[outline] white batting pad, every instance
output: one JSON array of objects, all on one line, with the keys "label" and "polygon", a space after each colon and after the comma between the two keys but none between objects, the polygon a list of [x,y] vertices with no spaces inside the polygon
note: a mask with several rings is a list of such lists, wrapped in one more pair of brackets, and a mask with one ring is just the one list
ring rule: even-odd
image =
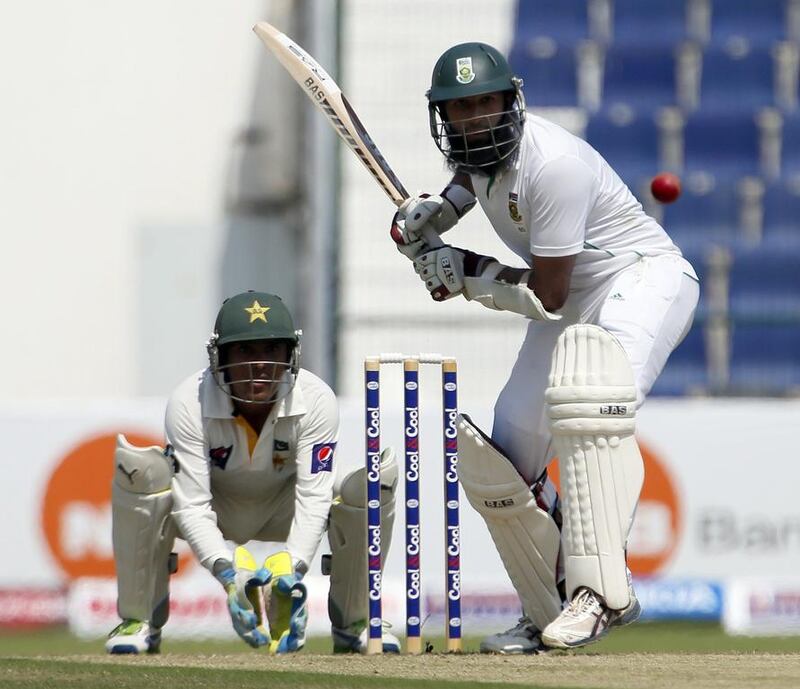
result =
[{"label": "white batting pad", "polygon": [[[339,495],[331,508],[328,536],[331,549],[331,563],[329,605],[329,614],[334,627],[345,629],[355,622],[366,619],[368,615],[366,480],[366,468],[362,467],[347,475],[342,482]],[[381,546],[382,564],[386,561],[391,543],[395,512],[395,493],[398,480],[398,468],[392,448],[385,448],[381,456]]]},{"label": "white batting pad", "polygon": [[172,504],[171,486],[172,470],[171,462],[160,447],[137,448],[131,444],[120,434],[114,456],[114,475],[112,489],[112,539],[118,583],[118,611],[121,618],[151,621],[154,626],[162,626],[169,612],[165,604],[168,595],[169,557],[177,530],[170,516]]},{"label": "white batting pad", "polygon": [[586,586],[603,596],[611,609],[622,609],[630,602],[626,573],[625,548],[643,481],[643,462],[634,436],[636,392],[632,370],[627,355],[616,339],[602,328],[592,325],[573,325],[565,329],[558,339],[553,355],[548,389],[545,394],[551,431],[560,462],[562,513],[567,593],[570,598],[578,587]]},{"label": "white batting pad", "polygon": [[508,574],[520,598],[526,615],[530,617],[541,631],[561,612],[561,601],[556,588],[556,573],[560,540],[558,528],[550,515],[538,507],[531,491],[512,464],[466,415],[459,415],[457,422],[459,456],[458,471],[459,480],[471,504],[483,517]]}]

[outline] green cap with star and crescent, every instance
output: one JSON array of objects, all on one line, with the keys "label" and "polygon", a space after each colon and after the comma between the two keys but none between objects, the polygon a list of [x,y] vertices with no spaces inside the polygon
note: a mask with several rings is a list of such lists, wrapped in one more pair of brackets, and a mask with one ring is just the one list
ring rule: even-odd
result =
[{"label": "green cap with star and crescent", "polygon": [[217,345],[251,340],[272,339],[285,339],[296,343],[298,339],[291,314],[279,296],[263,292],[248,291],[226,299],[221,307],[216,319],[214,329]]}]

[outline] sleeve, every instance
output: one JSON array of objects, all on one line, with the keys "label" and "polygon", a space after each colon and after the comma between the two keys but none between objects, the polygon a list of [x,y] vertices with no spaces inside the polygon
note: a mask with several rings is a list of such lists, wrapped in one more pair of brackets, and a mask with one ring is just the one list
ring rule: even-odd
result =
[{"label": "sleeve", "polygon": [[172,397],[167,406],[165,428],[167,442],[172,446],[179,468],[172,481],[173,503],[173,515],[182,535],[202,565],[210,571],[218,558],[233,559],[217,524],[217,517],[211,506],[210,472],[205,449],[206,444],[199,409],[194,413],[182,400]]},{"label": "sleeve", "polygon": [[528,191],[531,211],[530,252],[536,256],[553,257],[570,256],[583,250],[588,215],[596,200],[598,183],[596,176],[587,164],[575,156],[562,156],[546,163]]},{"label": "sleeve", "polygon": [[296,456],[296,486],[295,511],[287,542],[287,548],[294,561],[301,560],[308,565],[312,560],[327,527],[328,516],[333,498],[335,453],[339,430],[339,413],[336,398],[332,390],[323,383],[323,388],[303,418],[298,433]]}]

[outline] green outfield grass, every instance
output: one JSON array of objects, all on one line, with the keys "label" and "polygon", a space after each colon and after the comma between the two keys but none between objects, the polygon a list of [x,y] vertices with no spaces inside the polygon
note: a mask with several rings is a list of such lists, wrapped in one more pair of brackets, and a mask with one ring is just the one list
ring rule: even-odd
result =
[{"label": "green outfield grass", "polygon": [[311,638],[304,651],[294,656],[271,656],[253,650],[237,640],[188,642],[166,638],[160,656],[109,656],[104,653],[102,640],[80,641],[62,628],[20,632],[0,632],[0,688],[57,687],[61,688],[170,689],[205,687],[216,689],[345,689],[497,689],[522,686],[531,689],[704,689],[749,689],[753,688],[796,689],[800,686],[800,637],[770,638],[728,637],[716,623],[641,623],[613,632],[606,640],[576,652],[552,652],[544,656],[507,657],[478,655],[479,637],[465,638],[463,657],[438,653],[444,646],[442,639],[429,639],[434,652],[418,657],[396,657],[331,656],[328,638]]},{"label": "green outfield grass", "polygon": [[[788,637],[734,637],[726,635],[718,624],[689,622],[640,623],[616,630],[604,640],[574,653],[738,653],[756,652],[777,653],[800,653],[800,636]],[[0,631],[0,656],[61,655],[82,655],[103,652],[103,640],[84,641],[72,636],[66,629],[61,627],[37,631]],[[167,625],[162,646],[163,653],[252,654],[252,649],[236,639],[221,640],[188,641],[169,638],[169,629]],[[325,637],[312,637],[308,641],[304,652],[325,654],[331,651],[331,641]],[[464,652],[477,652],[481,637],[464,637]],[[434,653],[444,648],[444,639],[423,637],[433,646]]]}]

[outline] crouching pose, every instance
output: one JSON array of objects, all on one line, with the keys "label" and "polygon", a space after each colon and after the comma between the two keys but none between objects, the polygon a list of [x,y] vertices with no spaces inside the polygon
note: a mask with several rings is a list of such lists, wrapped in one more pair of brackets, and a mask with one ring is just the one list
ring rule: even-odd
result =
[{"label": "crouching pose", "polygon": [[[498,50],[479,42],[450,47],[436,62],[428,95],[430,131],[454,175],[439,196],[421,195],[407,200],[392,220],[391,236],[437,303],[461,296],[493,311],[507,311],[529,319],[527,335],[509,377],[495,405],[494,425],[489,438],[464,415],[459,421],[459,477],[470,502],[484,518],[523,606],[519,625],[484,640],[481,650],[500,653],[534,653],[546,647],[570,648],[596,641],[613,627],[635,621],[640,611],[626,568],[626,543],[643,480],[643,463],[634,437],[635,415],[670,355],[691,326],[699,291],[695,272],[665,231],[643,208],[612,168],[593,147],[553,123],[526,113],[521,83]],[[493,258],[443,243],[439,238],[478,203],[501,241],[520,258],[521,267],[505,266]],[[560,501],[545,467],[557,455],[562,483]]]},{"label": "crouching pose", "polygon": [[[167,447],[136,448],[119,436],[112,491],[113,542],[118,584],[118,612],[123,621],[110,634],[105,646],[109,653],[159,652],[162,629],[169,615],[169,577],[177,562],[172,550],[176,535],[186,540],[198,560],[221,584],[235,631],[247,644],[277,653],[295,652],[304,646],[307,617],[307,591],[303,578],[325,532],[329,527],[332,552],[329,606],[335,652],[365,652],[367,615],[365,471],[362,467],[337,480],[335,456],[339,429],[338,406],[333,392],[323,381],[299,366],[300,336],[281,298],[266,293],[246,292],[226,300],[220,309],[208,347],[209,366],[182,382],[168,400],[165,425]],[[391,449],[383,452],[382,516],[392,530],[397,469]],[[252,541],[286,542],[285,549],[258,564],[244,547],[230,548],[226,541],[242,544]],[[385,630],[384,651],[398,652],[399,640]]]}]

